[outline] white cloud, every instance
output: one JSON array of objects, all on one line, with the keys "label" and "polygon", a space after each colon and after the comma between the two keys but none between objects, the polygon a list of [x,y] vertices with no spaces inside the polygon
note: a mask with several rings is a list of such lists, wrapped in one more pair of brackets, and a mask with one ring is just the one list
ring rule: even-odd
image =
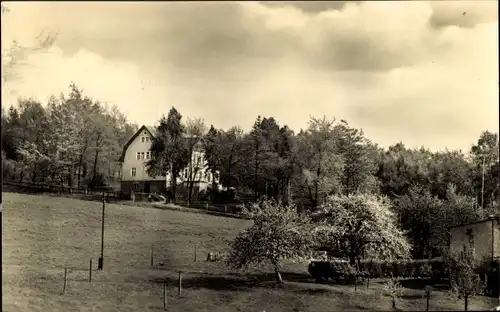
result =
[{"label": "white cloud", "polygon": [[[7,25],[16,26],[7,31],[8,37],[27,42],[43,27],[60,31],[59,40],[53,49],[42,55],[31,55],[28,60],[32,66],[19,68],[23,79],[11,82],[10,87],[23,95],[32,95],[44,100],[49,94],[67,92],[70,81],[74,81],[94,98],[116,104],[133,122],[152,124],[173,105],[186,116],[199,116],[218,127],[227,128],[235,124],[250,128],[257,115],[271,116],[297,130],[306,125],[309,116],[334,116],[364,129],[370,138],[386,146],[401,140],[411,146],[425,145],[431,148],[468,148],[483,129],[498,130],[498,18],[492,11],[492,2],[414,2],[368,2],[359,4],[349,3],[340,10],[334,9],[312,13],[290,5],[284,7],[268,6],[257,3],[204,4],[170,3],[85,4],[78,7],[79,16],[66,13],[76,6],[71,3],[30,5],[20,4],[12,8]],[[26,28],[21,27],[26,20],[30,20]]]}]

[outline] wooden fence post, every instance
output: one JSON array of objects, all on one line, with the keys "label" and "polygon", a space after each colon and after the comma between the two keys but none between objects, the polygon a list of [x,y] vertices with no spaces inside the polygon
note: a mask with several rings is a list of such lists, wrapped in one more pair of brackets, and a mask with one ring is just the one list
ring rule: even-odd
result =
[{"label": "wooden fence post", "polygon": [[194,262],[198,261],[197,260],[197,247],[195,243],[194,248]]},{"label": "wooden fence post", "polygon": [[224,205],[224,212],[227,213],[227,205]]},{"label": "wooden fence post", "polygon": [[153,267],[154,263],[154,254],[153,245],[151,245],[151,249],[150,260],[150,266]]},{"label": "wooden fence post", "polygon": [[65,294],[66,290],[67,280],[67,269],[65,266],[64,271],[64,277],[63,292],[61,293]]},{"label": "wooden fence post", "polygon": [[179,270],[178,277],[178,283],[179,281],[178,290],[178,296],[181,297],[182,293],[182,274]]},{"label": "wooden fence post", "polygon": [[430,290],[427,290],[426,293],[426,311],[429,311],[430,295]]},{"label": "wooden fence post", "polygon": [[89,283],[91,283],[92,277],[92,259],[90,258],[89,273]]},{"label": "wooden fence post", "polygon": [[429,311],[430,299],[432,288],[431,286],[427,286],[425,287],[424,288],[424,289],[426,297],[426,311]]},{"label": "wooden fence post", "polygon": [[167,293],[166,288],[167,290],[166,283],[163,283],[163,303],[164,311],[167,311]]}]

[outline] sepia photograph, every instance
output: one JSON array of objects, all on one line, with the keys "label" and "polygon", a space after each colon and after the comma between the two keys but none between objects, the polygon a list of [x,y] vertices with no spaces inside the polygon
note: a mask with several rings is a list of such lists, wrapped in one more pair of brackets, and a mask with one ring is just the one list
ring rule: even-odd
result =
[{"label": "sepia photograph", "polygon": [[498,1],[489,0],[397,1],[1,1],[2,96],[1,131],[2,312],[54,311],[289,312],[358,311],[500,311],[500,235],[499,48]]}]

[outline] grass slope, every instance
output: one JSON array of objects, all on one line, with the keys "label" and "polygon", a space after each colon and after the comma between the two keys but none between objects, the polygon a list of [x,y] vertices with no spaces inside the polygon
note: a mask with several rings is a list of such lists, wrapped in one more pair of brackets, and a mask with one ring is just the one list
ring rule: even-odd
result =
[{"label": "grass slope", "polygon": [[[390,308],[390,299],[380,295],[380,284],[375,283],[368,289],[361,287],[355,293],[352,286],[314,284],[308,276],[306,264],[288,266],[284,278],[289,282],[276,288],[269,270],[253,270],[246,273],[229,271],[222,263],[210,263],[203,261],[209,251],[227,251],[228,243],[239,231],[249,225],[250,221],[184,212],[106,204],[105,249],[104,272],[95,271],[100,252],[101,204],[73,199],[11,193],[3,193],[3,231],[2,235],[3,311],[159,311],[163,310],[162,283],[167,282],[169,311],[277,311],[385,310]],[[407,297],[398,302],[399,308],[407,310],[425,310],[425,302],[421,290],[408,290]],[[431,303],[431,310],[462,310],[463,304],[447,297],[444,293],[436,292]],[[486,309],[495,303],[485,297],[472,300],[470,309]],[[182,298],[177,297],[177,271],[184,271]],[[69,268],[66,294],[62,295],[64,266]],[[93,281],[88,284],[88,268],[90,257],[94,263]],[[155,267],[150,267],[150,245],[154,245]],[[195,244],[197,248],[197,262],[193,261]]]}]

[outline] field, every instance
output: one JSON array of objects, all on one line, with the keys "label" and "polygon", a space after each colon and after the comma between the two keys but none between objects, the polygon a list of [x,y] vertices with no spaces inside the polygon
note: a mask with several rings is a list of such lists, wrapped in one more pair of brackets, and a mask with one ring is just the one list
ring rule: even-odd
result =
[{"label": "field", "polygon": [[[104,271],[95,271],[100,253],[101,235],[101,203],[73,199],[11,193],[3,193],[3,231],[2,235],[3,311],[163,311],[163,283],[167,282],[168,311],[324,311],[347,310],[390,310],[391,300],[381,294],[380,282],[371,282],[370,289],[360,285],[355,293],[353,286],[316,284],[307,274],[307,263],[287,265],[283,276],[286,283],[276,288],[270,269],[266,268],[246,272],[230,271],[221,263],[204,261],[209,251],[227,251],[228,244],[237,233],[249,225],[249,221],[194,213],[106,204],[104,263]],[[397,304],[400,310],[426,310],[422,290],[408,289]],[[463,310],[463,303],[452,298],[445,292],[435,291],[431,300],[431,310]],[[483,297],[471,299],[469,310],[488,309],[497,304],[496,300]],[[177,294],[177,273],[183,271],[182,297]],[[94,267],[92,283],[88,282],[89,262],[92,257]],[[64,267],[68,268],[66,293],[62,295]],[[154,251],[154,267],[150,266],[151,245]],[[195,263],[195,245],[197,259]]]}]

